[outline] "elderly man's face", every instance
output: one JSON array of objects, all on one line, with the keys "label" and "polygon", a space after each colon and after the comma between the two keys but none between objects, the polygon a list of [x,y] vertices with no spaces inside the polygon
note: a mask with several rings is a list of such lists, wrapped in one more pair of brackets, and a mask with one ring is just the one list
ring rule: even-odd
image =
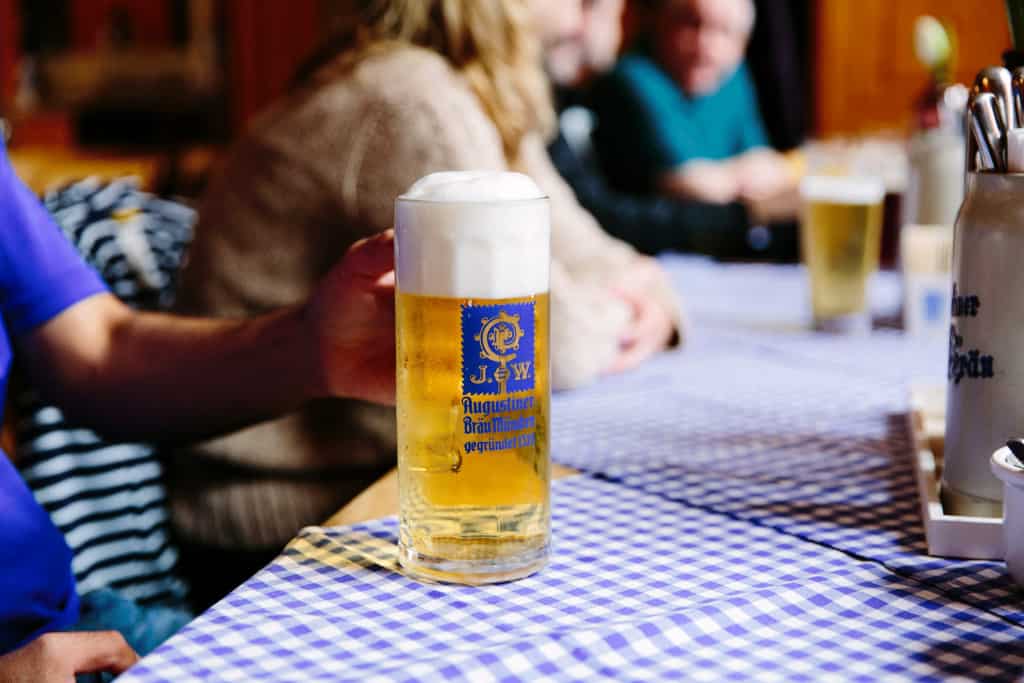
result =
[{"label": "elderly man's face", "polygon": [[654,33],[656,58],[685,92],[691,95],[702,95],[714,92],[742,60],[753,19],[752,6],[748,0],[665,0],[655,19]]}]

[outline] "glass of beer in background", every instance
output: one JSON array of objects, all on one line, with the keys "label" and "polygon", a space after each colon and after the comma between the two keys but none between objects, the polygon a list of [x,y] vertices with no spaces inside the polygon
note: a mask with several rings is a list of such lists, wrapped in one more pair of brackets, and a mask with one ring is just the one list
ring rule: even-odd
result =
[{"label": "glass of beer in background", "polygon": [[830,331],[868,331],[871,324],[866,295],[869,276],[878,269],[883,205],[885,188],[880,179],[868,177],[808,176],[802,182],[800,188],[802,201],[801,232],[802,254],[810,276],[812,312],[815,328]]},{"label": "glass of beer in background", "polygon": [[548,201],[529,177],[520,174],[492,172],[447,172],[424,177],[396,202],[396,294],[398,457],[400,509],[399,556],[403,568],[416,578],[481,585],[532,575],[546,563],[550,537],[549,476],[549,316],[550,214]]}]

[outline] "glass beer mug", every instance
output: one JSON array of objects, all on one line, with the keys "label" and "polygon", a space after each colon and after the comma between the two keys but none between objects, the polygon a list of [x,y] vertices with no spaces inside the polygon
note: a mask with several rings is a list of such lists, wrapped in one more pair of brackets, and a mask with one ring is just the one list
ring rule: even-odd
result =
[{"label": "glass beer mug", "polygon": [[472,584],[500,582],[531,575],[546,563],[550,538],[549,473],[549,315],[550,215],[548,201],[529,177],[513,173],[487,172],[436,173],[419,180],[396,204],[396,297],[398,454],[400,510],[399,554],[403,569],[417,578]]}]

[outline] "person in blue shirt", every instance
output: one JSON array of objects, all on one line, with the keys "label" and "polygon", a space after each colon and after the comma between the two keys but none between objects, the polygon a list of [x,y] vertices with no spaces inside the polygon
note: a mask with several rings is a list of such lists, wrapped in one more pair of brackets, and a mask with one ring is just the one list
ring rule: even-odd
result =
[{"label": "person in blue shirt", "polygon": [[[95,272],[85,265],[35,197],[17,179],[0,144],[0,414],[13,359],[66,411],[109,433],[128,438],[187,439],[210,434],[285,412],[314,397],[343,396],[391,404],[394,399],[394,331],[393,242],[389,232],[354,245],[308,303],[246,321],[188,319],[133,311],[107,292]],[[101,671],[120,673],[137,659],[119,633],[66,633],[78,622],[78,603],[67,544],[44,510],[40,508],[5,454],[0,457],[0,681],[69,681],[78,673]]]},{"label": "person in blue shirt", "polygon": [[750,205],[763,203],[794,188],[796,179],[785,159],[769,147],[750,76],[743,62],[744,51],[756,17],[752,0],[656,0],[649,34],[593,87],[592,103],[598,120],[593,142],[601,164],[613,185],[624,191],[658,194],[718,204],[740,201]]}]

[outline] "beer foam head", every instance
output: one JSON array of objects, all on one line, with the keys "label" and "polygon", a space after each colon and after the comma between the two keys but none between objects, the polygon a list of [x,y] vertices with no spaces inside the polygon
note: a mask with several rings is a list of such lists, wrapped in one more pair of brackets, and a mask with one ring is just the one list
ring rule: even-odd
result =
[{"label": "beer foam head", "polygon": [[881,179],[867,176],[807,176],[801,181],[800,190],[802,197],[809,201],[862,205],[879,203],[884,199],[885,187]]},{"label": "beer foam head", "polygon": [[412,185],[402,198],[435,201],[467,202],[482,201],[503,201],[541,199],[545,196],[530,177],[521,173],[485,171],[449,171],[433,173],[422,178]]},{"label": "beer foam head", "polygon": [[396,202],[396,265],[398,288],[405,293],[458,298],[512,298],[548,292],[550,264],[550,214],[546,197],[528,175],[510,172],[468,171],[435,173],[420,179]]}]

